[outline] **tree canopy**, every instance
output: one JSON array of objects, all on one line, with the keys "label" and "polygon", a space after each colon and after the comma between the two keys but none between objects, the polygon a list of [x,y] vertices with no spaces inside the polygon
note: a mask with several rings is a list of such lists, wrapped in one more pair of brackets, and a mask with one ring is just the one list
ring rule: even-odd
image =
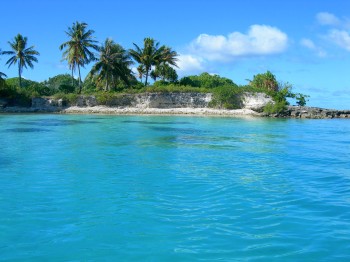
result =
[{"label": "tree canopy", "polygon": [[18,64],[19,85],[22,86],[22,80],[21,75],[22,77],[23,68],[27,68],[28,67],[33,68],[34,67],[33,62],[38,62],[38,60],[36,56],[40,55],[38,51],[34,50],[34,46],[27,47],[27,37],[23,37],[21,34],[17,34],[12,42],[10,40],[8,43],[10,46],[12,50],[8,51],[4,51],[0,53],[2,54],[11,56],[9,60],[6,63],[9,67]]},{"label": "tree canopy", "polygon": [[[153,67],[158,67],[163,64],[163,65],[167,64],[168,65],[176,66],[177,57],[177,53],[170,48],[164,45],[160,47],[160,43],[155,41],[153,38],[148,37],[144,39],[143,47],[139,47],[138,45],[134,43],[135,49],[129,49],[130,55],[141,65],[138,69],[139,76],[142,80],[142,75],[145,75],[145,87],[148,83],[148,78],[150,74]],[[157,78],[156,72],[153,72],[153,78]],[[160,70],[157,71],[160,72]]]},{"label": "tree canopy", "polygon": [[279,87],[279,85],[274,74],[273,74],[269,71],[265,72],[267,73],[263,73],[255,75],[254,76],[252,81],[250,81],[250,85],[256,88],[265,90],[270,91],[278,91]]},{"label": "tree canopy", "polygon": [[180,84],[182,85],[196,87],[213,88],[226,85],[234,85],[234,82],[230,79],[224,77],[220,77],[220,76],[216,74],[212,75],[206,72],[199,75],[195,75],[184,77],[180,80]]},{"label": "tree canopy", "polygon": [[105,82],[105,91],[110,90],[110,84],[112,83],[115,88],[117,82],[121,80],[127,85],[131,84],[129,80],[132,73],[129,67],[133,63],[128,52],[120,45],[116,43],[110,39],[106,39],[103,45],[99,49],[100,51],[100,55],[98,60],[92,68],[88,76],[88,77],[92,77],[96,76],[99,83]]}]

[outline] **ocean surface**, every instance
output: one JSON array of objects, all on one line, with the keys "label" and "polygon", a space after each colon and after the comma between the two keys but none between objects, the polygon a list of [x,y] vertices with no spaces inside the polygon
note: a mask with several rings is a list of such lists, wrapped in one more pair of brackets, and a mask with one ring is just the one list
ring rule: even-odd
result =
[{"label": "ocean surface", "polygon": [[350,261],[350,120],[306,120],[284,119],[154,116],[44,115],[0,115],[0,261]]}]

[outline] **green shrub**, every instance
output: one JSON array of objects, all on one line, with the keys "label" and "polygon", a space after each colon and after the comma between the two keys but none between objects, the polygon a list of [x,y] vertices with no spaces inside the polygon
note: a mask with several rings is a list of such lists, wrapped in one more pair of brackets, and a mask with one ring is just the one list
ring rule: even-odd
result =
[{"label": "green shrub", "polygon": [[71,105],[76,103],[78,99],[79,95],[74,93],[67,93],[69,94],[63,93],[57,93],[53,95],[53,98],[59,100],[57,99],[61,99]]},{"label": "green shrub", "polygon": [[168,85],[162,86],[154,86],[144,87],[141,89],[137,90],[137,93],[191,93],[193,92],[206,93],[210,92],[210,90],[206,88],[201,88],[188,86],[178,85],[170,83]]},{"label": "green shrub", "polygon": [[45,87],[41,85],[37,84],[29,83],[32,85],[25,87],[27,88],[21,88],[15,85],[7,85],[6,83],[2,83],[4,84],[0,86],[0,97],[7,98],[5,99],[9,100],[9,104],[13,106],[22,106],[26,107],[31,106],[31,102],[32,98],[37,97],[39,97],[47,94]]},{"label": "green shrub", "polygon": [[75,87],[70,85],[65,84],[61,84],[58,88],[58,91],[62,93],[68,94],[69,93],[73,93],[75,91]]},{"label": "green shrub", "polygon": [[213,96],[212,100],[209,105],[211,107],[216,107],[228,109],[235,109],[242,108],[242,104],[241,95],[243,93],[244,89],[241,88],[236,85],[224,85],[213,89]]},{"label": "green shrub", "polygon": [[299,93],[296,93],[298,94],[295,94],[295,98],[297,102],[295,103],[299,106],[305,106],[308,100],[308,97],[310,96]]},{"label": "green shrub", "polygon": [[32,97],[39,96],[48,96],[52,95],[53,92],[47,87],[40,83],[32,83],[27,87],[23,89],[30,93]]},{"label": "green shrub", "polygon": [[[52,89],[52,95],[53,93],[62,92],[66,92],[59,89],[62,86],[72,86],[72,83],[74,86],[78,86],[78,80],[74,79],[71,75],[67,74],[59,74],[43,82],[43,84],[49,88],[51,91]],[[75,90],[71,91],[74,92],[74,91]]]},{"label": "green shrub", "polygon": [[111,104],[111,102],[116,96],[116,94],[115,93],[107,92],[98,92],[100,93],[96,93],[96,100],[99,105],[106,105]]},{"label": "green shrub", "polygon": [[261,90],[271,92],[271,91],[276,92],[279,90],[279,86],[277,81],[275,75],[273,74],[269,71],[266,72],[266,73],[254,75],[253,79],[250,83],[250,85]]},{"label": "green shrub", "polygon": [[157,80],[159,81],[155,81],[153,84],[154,87],[161,87],[170,85],[170,82],[162,80]]},{"label": "green shrub", "polygon": [[287,105],[286,101],[281,101],[273,103],[268,103],[264,108],[264,113],[271,114],[281,113],[287,109]]},{"label": "green shrub", "polygon": [[27,92],[24,90],[19,89],[17,93],[17,95],[15,99],[14,100],[14,104],[20,106],[29,107],[31,106],[31,102],[33,97],[38,97],[39,95],[37,93]]},{"label": "green shrub", "polygon": [[198,76],[196,75],[184,77],[179,81],[180,85],[195,87],[212,88],[213,88],[226,85],[234,85],[233,81],[229,79],[224,77],[220,77],[219,75],[212,75],[208,73],[202,73],[202,74]]},{"label": "green shrub", "polygon": [[127,93],[108,92],[101,92],[95,95],[96,97],[97,103],[101,105],[112,106],[126,106],[131,105],[131,103],[134,98],[135,97],[130,96],[130,93],[126,94]]},{"label": "green shrub", "polygon": [[15,97],[17,93],[16,90],[16,88],[11,86],[8,86],[5,81],[1,81],[0,84],[0,97],[7,98],[7,99],[11,99]]}]

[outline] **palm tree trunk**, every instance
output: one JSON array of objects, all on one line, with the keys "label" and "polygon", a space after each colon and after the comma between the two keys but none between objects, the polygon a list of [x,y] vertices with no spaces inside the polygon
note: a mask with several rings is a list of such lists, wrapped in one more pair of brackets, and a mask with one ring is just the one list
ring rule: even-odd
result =
[{"label": "palm tree trunk", "polygon": [[19,80],[19,84],[20,88],[22,88],[21,73],[21,63],[18,63],[18,68]]},{"label": "palm tree trunk", "polygon": [[74,81],[73,70],[73,66],[72,69],[72,73],[71,71],[72,81],[72,87],[74,87]]},{"label": "palm tree trunk", "polygon": [[148,77],[149,73],[149,68],[146,68],[145,82],[145,86],[147,86]]},{"label": "palm tree trunk", "polygon": [[109,71],[107,68],[106,77],[106,86],[105,91],[108,91],[109,83]]},{"label": "palm tree trunk", "polygon": [[108,72],[106,72],[106,80],[105,91],[109,90],[108,89],[108,83],[109,85],[108,79],[109,81],[108,76],[109,78]]},{"label": "palm tree trunk", "polygon": [[112,73],[112,80],[114,91],[116,88],[116,84],[114,75]]},{"label": "palm tree trunk", "polygon": [[81,84],[81,79],[80,66],[78,65],[79,79],[79,94],[81,94],[82,87]]},{"label": "palm tree trunk", "polygon": [[147,86],[148,74],[149,73],[146,73],[145,80],[145,86]]}]

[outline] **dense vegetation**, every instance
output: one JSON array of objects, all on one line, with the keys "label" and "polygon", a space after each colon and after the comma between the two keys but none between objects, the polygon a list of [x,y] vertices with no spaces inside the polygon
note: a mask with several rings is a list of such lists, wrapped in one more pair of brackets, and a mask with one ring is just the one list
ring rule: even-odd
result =
[{"label": "dense vegetation", "polygon": [[[94,31],[89,29],[86,23],[75,22],[65,33],[68,37],[67,41],[58,46],[62,52],[62,59],[67,61],[71,74],[60,74],[42,82],[38,82],[22,79],[23,68],[34,67],[33,62],[38,62],[37,57],[39,53],[33,46],[27,47],[28,38],[18,34],[12,42],[8,42],[11,47],[11,51],[0,51],[0,55],[11,55],[6,64],[10,66],[18,64],[18,77],[7,79],[5,74],[0,71],[0,97],[5,98],[13,105],[29,106],[31,98],[41,96],[54,96],[58,98],[63,98],[71,102],[77,99],[78,94],[94,94],[102,103],[110,100],[114,97],[127,93],[156,92],[208,92],[213,93],[212,107],[232,109],[239,108],[241,104],[240,95],[244,92],[262,92],[271,96],[275,102],[266,106],[265,111],[271,113],[283,111],[289,103],[290,98],[295,99],[298,105],[305,105],[308,96],[293,93],[291,84],[281,84],[271,72],[254,75],[251,81],[246,86],[239,86],[230,79],[216,75],[205,73],[198,75],[186,76],[179,79],[176,71],[178,54],[168,46],[163,45],[151,38],[145,38],[142,47],[134,43],[134,49],[127,50],[117,43],[110,39],[106,39],[100,47],[93,36]],[[94,63],[91,70],[85,79],[81,80],[80,68],[92,62]],[[78,71],[78,80],[73,77],[74,71]],[[139,64],[135,67],[136,73],[131,69],[134,64]],[[153,79],[153,84],[149,86],[149,78]]]}]

